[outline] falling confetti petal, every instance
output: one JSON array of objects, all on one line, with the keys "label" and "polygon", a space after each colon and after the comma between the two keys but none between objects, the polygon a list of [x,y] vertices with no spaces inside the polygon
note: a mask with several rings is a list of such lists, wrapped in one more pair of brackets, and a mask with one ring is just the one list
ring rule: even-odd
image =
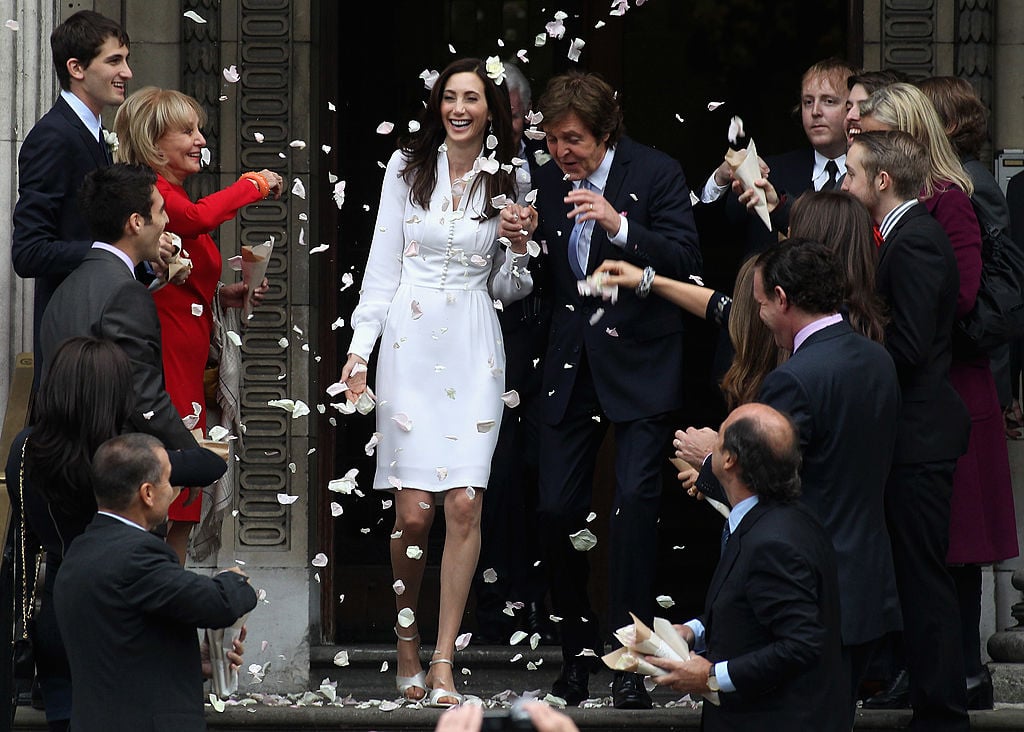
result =
[{"label": "falling confetti petal", "polygon": [[211,161],[211,153],[209,148],[203,147],[200,152],[201,162],[203,166],[209,166]]},{"label": "falling confetti petal", "polygon": [[581,38],[575,38],[571,44],[567,56],[571,61],[575,62],[579,61],[581,51],[586,44]]},{"label": "falling confetti petal", "polygon": [[317,553],[311,561],[312,566],[320,568],[327,566],[328,562],[327,556],[323,553]]},{"label": "falling confetti petal", "polygon": [[732,144],[737,144],[737,138],[745,136],[742,119],[738,116],[733,116],[731,119],[728,134],[728,139]]},{"label": "falling confetti petal", "polygon": [[277,493],[277,499],[278,503],[282,505],[290,505],[294,503],[298,500],[298,496],[289,495],[284,493]]},{"label": "falling confetti petal", "polygon": [[17,20],[9,19],[4,23],[5,27],[6,27],[12,31],[17,31],[20,29],[20,25]]},{"label": "falling confetti petal", "polygon": [[383,712],[390,712],[400,708],[401,705],[393,701],[388,700],[384,700],[379,704],[378,709]]},{"label": "falling confetti petal", "polygon": [[597,516],[598,515],[594,512],[590,512],[585,519],[587,523],[589,523],[593,521]]},{"label": "falling confetti petal", "polygon": [[492,568],[488,568],[482,573],[483,581],[486,583],[493,583],[497,582],[498,576],[496,571]]},{"label": "falling confetti petal", "polygon": [[384,135],[390,134],[394,128],[394,124],[391,122],[385,121],[380,123],[376,129],[377,134]]},{"label": "falling confetti petal", "polygon": [[334,657],[333,662],[336,666],[343,667],[349,665],[349,656],[348,652],[343,650],[338,652]]},{"label": "falling confetti petal", "polygon": [[224,711],[226,705],[222,700],[218,698],[215,694],[211,693],[209,696],[210,702],[213,707],[215,711],[219,713]]},{"label": "falling confetti petal", "polygon": [[242,344],[242,340],[238,333],[230,330],[225,333],[228,338],[236,347],[240,347]]},{"label": "falling confetti petal", "polygon": [[345,192],[346,182],[342,180],[335,183],[333,191],[333,198],[336,205],[339,210],[342,208],[345,200]]},{"label": "falling confetti petal", "polygon": [[482,433],[486,433],[490,431],[496,424],[495,420],[481,420],[476,423],[476,428],[478,432]]},{"label": "falling confetti petal", "polygon": [[469,644],[472,637],[472,633],[466,633],[459,635],[456,639],[455,644],[455,648],[457,651],[461,651],[465,649]]},{"label": "falling confetti petal", "polygon": [[415,612],[410,608],[403,608],[398,614],[398,623],[401,627],[406,628],[410,627],[415,621]]},{"label": "falling confetti petal", "polygon": [[295,178],[291,189],[291,193],[296,196],[305,200],[306,196],[305,188],[302,182],[299,178]]},{"label": "falling confetti petal", "polygon": [[501,400],[510,408],[514,408],[520,405],[521,401],[519,394],[516,390],[510,390],[501,395]]},{"label": "falling confetti petal", "polygon": [[342,478],[331,480],[328,485],[328,490],[348,495],[352,493],[357,486],[356,478],[358,474],[358,469],[354,468],[348,471]]},{"label": "falling confetti petal", "polygon": [[306,148],[306,142],[302,140],[293,140],[289,142],[289,148],[297,149],[301,150]]},{"label": "falling confetti petal", "polygon": [[527,633],[523,631],[517,631],[512,634],[509,643],[511,645],[516,645],[523,640],[528,637]]},{"label": "falling confetti petal", "polygon": [[439,77],[439,72],[436,70],[425,69],[419,74],[419,78],[423,80],[426,89],[431,90]]},{"label": "falling confetti petal", "polygon": [[342,287],[340,289],[341,292],[350,287],[354,284],[354,279],[351,273],[347,272],[341,276]]},{"label": "falling confetti petal", "polygon": [[420,559],[423,555],[423,551],[417,545],[411,545],[406,548],[406,553],[409,558],[416,560]]},{"label": "falling confetti petal", "polygon": [[223,75],[226,81],[230,83],[236,83],[240,80],[240,76],[235,65],[231,65],[230,67],[223,69]]},{"label": "falling confetti petal", "polygon": [[539,644],[541,637],[539,633],[533,633],[529,639],[529,643],[532,650],[536,650]]},{"label": "falling confetti petal", "polygon": [[336,517],[343,514],[343,507],[339,503],[335,502],[331,502],[330,507],[332,517]]},{"label": "falling confetti petal", "polygon": [[588,551],[596,546],[597,542],[596,536],[587,529],[583,529],[569,536],[570,540],[574,548],[578,551]]},{"label": "falling confetti petal", "polygon": [[668,595],[659,595],[656,599],[657,604],[661,607],[666,609],[673,607],[675,603],[672,597]]},{"label": "falling confetti petal", "polygon": [[344,318],[338,317],[331,325],[331,330],[336,330],[345,326],[345,322]]},{"label": "falling confetti petal", "polygon": [[263,143],[265,139],[265,135],[263,133],[259,132],[254,132],[254,138],[256,142],[261,144]]},{"label": "falling confetti petal", "polygon": [[469,485],[466,489],[466,494],[469,500],[474,500],[476,493],[476,489]]},{"label": "falling confetti petal", "polygon": [[310,411],[307,405],[300,400],[282,399],[277,400],[271,400],[267,402],[268,406],[281,408],[291,413],[294,420],[302,416],[308,415]]},{"label": "falling confetti petal", "polygon": [[724,104],[724,102],[708,102],[707,107],[708,111],[714,111]]},{"label": "falling confetti petal", "polygon": [[447,467],[437,467],[436,470],[436,476],[439,481],[443,481],[447,479],[448,475],[448,471]]},{"label": "falling confetti petal", "polygon": [[413,427],[412,421],[406,413],[399,412],[394,414],[391,419],[405,432],[410,432]]},{"label": "falling confetti petal", "polygon": [[207,21],[194,11],[190,10],[184,13],[183,16],[197,23],[201,24],[205,24]]},{"label": "falling confetti petal", "polygon": [[405,585],[403,581],[399,579],[393,583],[393,589],[396,595],[400,595],[404,593],[406,589]]},{"label": "falling confetti petal", "polygon": [[310,249],[309,252],[311,254],[315,254],[320,253],[326,251],[330,248],[330,244],[322,244],[317,246]]},{"label": "falling confetti petal", "polygon": [[418,301],[412,299],[411,304],[411,309],[412,319],[416,320],[423,316],[423,312]]}]

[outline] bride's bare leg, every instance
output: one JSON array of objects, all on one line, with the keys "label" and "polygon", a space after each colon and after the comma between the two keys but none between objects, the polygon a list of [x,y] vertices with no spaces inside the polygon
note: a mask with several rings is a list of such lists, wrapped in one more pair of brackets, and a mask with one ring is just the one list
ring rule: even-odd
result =
[{"label": "bride's bare leg", "polygon": [[[395,526],[392,534],[402,532],[400,536],[390,540],[390,551],[394,579],[404,582],[405,590],[401,595],[396,595],[396,608],[398,612],[407,607],[416,613],[425,565],[427,541],[435,513],[432,494],[414,489],[404,489],[395,493]],[[412,677],[421,670],[419,655],[419,637],[412,641],[398,640],[397,676]],[[396,623],[396,633],[405,638],[418,636],[418,621],[405,629]],[[407,553],[407,546],[419,546],[425,553],[420,559],[411,559]],[[415,700],[425,697],[425,691],[412,688],[406,691],[407,698]],[[421,507],[421,502],[429,505],[428,510]]]},{"label": "bride's bare leg", "polygon": [[[440,574],[441,598],[440,602],[438,635],[434,659],[453,659],[455,640],[458,634],[480,550],[480,521],[484,491],[478,488],[471,499],[465,489],[453,489],[446,493],[444,503],[446,531]],[[428,681],[431,686],[455,690],[453,669],[451,665],[442,663],[431,666],[428,672]],[[441,702],[458,701],[453,698],[441,697]]]}]

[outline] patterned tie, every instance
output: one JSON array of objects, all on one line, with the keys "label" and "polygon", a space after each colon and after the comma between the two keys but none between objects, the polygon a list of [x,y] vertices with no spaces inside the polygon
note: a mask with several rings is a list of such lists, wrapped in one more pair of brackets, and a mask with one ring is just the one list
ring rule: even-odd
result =
[{"label": "patterned tie", "polygon": [[838,178],[838,166],[834,160],[831,159],[826,162],[825,169],[828,175],[827,181],[826,181],[821,190],[831,190],[835,189],[836,182]]},{"label": "patterned tie", "polygon": [[[570,266],[575,276],[580,280],[584,279],[589,255],[589,250],[584,239],[581,245],[581,236],[587,222],[580,220],[581,214],[576,221],[569,237],[568,256]],[[594,189],[587,179],[582,179],[580,187],[589,190]]]},{"label": "patterned tie", "polygon": [[723,525],[721,540],[721,554],[719,555],[724,555],[725,549],[731,535],[728,518]]}]

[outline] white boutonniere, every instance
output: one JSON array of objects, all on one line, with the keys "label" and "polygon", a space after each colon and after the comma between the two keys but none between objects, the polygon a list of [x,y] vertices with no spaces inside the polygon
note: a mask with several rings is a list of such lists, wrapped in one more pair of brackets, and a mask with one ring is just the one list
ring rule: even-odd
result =
[{"label": "white boutonniere", "polygon": [[119,148],[119,142],[117,134],[114,132],[106,129],[102,129],[102,134],[105,142],[112,155],[117,152]]}]

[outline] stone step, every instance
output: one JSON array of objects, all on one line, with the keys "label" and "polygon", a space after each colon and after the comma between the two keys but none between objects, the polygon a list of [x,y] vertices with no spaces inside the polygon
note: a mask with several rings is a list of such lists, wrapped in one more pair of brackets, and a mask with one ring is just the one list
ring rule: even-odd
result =
[{"label": "stone step", "polygon": [[[277,707],[257,706],[244,708],[235,706],[219,714],[208,707],[206,721],[211,732],[243,732],[248,729],[264,732],[297,732],[301,730],[344,730],[354,732],[390,731],[415,732],[429,732],[433,730],[441,711],[432,709],[400,709],[390,712],[339,706],[307,707]],[[691,732],[699,729],[700,711],[685,709],[655,709],[648,711],[620,711],[612,709],[576,709],[566,711],[582,732],[637,732],[649,730],[660,732]],[[971,730],[1024,730],[1024,708],[1004,708],[991,711],[971,712]],[[893,732],[905,729],[910,720],[910,712],[858,711],[854,729]],[[19,708],[13,729],[17,732],[39,732],[47,729],[43,713],[32,709]]]}]

